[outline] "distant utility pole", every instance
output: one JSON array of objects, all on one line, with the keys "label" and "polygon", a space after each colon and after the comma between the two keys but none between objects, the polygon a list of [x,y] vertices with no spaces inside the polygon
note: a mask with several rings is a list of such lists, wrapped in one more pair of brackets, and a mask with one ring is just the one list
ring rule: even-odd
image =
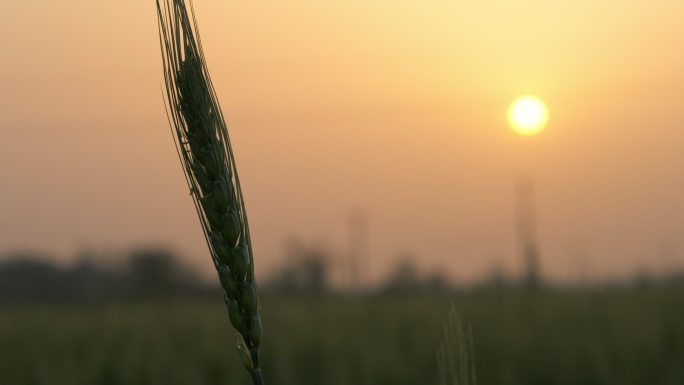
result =
[{"label": "distant utility pole", "polygon": [[348,283],[351,290],[357,290],[361,289],[369,275],[369,252],[368,219],[365,211],[361,209],[357,209],[352,211],[349,217],[349,260],[348,267],[349,279]]},{"label": "distant utility pole", "polygon": [[536,237],[535,210],[535,189],[534,182],[531,178],[521,177],[516,182],[516,223],[519,241],[525,269],[524,273],[523,282],[525,286],[531,289],[536,289],[541,285],[540,262],[540,257]]}]

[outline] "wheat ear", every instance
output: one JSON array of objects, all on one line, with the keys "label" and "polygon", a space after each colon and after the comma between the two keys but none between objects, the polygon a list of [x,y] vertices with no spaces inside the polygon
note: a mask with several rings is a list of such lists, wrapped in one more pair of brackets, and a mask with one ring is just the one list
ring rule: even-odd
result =
[{"label": "wheat ear", "polygon": [[253,256],[247,218],[234,158],[225,122],[207,69],[191,0],[187,6],[184,0],[156,0],[169,120],[183,168],[208,246],[222,287],[230,321],[238,334],[238,350],[246,368],[250,372],[254,384],[263,384],[259,361],[259,349],[263,333],[261,324],[254,272]]},{"label": "wheat ear", "polygon": [[440,345],[437,354],[439,381],[440,385],[477,385],[473,346],[473,337],[471,328],[464,329],[463,322],[452,304],[447,321],[444,325],[443,336],[443,340]]}]

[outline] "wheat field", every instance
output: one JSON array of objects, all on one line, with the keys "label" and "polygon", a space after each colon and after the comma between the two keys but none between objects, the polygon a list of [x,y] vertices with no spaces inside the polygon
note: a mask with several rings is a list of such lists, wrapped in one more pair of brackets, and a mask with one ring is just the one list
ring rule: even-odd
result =
[{"label": "wheat field", "polygon": [[[650,288],[526,293],[517,291],[353,298],[337,297],[264,297],[264,322],[269,337],[264,340],[263,370],[274,383],[287,385],[340,384],[374,385],[383,384],[439,384],[437,354],[443,326],[452,303],[465,321],[472,325],[478,385],[588,384],[618,385],[672,385],[684,383],[684,299],[681,288]],[[66,306],[35,305],[0,309],[0,385],[16,385],[217,384],[244,384],[250,382],[234,349],[234,335],[227,324],[223,303],[209,299],[127,303],[91,306],[74,304]]]}]

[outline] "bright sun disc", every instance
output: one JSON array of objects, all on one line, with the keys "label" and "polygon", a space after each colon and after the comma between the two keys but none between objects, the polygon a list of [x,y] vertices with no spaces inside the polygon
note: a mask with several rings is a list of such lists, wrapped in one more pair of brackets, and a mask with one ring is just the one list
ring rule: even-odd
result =
[{"label": "bright sun disc", "polygon": [[508,119],[511,126],[517,133],[526,136],[531,136],[537,134],[543,130],[548,120],[548,111],[544,102],[540,99],[534,96],[526,95],[518,98],[513,101],[508,111]]}]

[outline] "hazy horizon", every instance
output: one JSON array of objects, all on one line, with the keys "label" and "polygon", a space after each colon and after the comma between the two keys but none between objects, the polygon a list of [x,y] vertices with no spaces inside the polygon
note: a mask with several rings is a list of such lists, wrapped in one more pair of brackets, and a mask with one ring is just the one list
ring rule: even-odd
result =
[{"label": "hazy horizon", "polygon": [[[515,229],[515,181],[522,176],[535,179],[537,230],[545,276],[563,280],[585,274],[608,276],[684,265],[679,241],[684,233],[684,151],[684,66],[682,2],[587,1],[457,2],[443,0],[399,1],[302,2],[197,0],[195,5],[210,70],[229,126],[252,228],[257,269],[261,274],[282,264],[282,241],[292,236],[346,250],[349,214],[362,208],[368,215],[372,277],[384,275],[398,255],[412,253],[425,270],[443,269],[458,278],[471,279],[488,273],[493,265],[519,272],[520,260]],[[118,249],[147,244],[165,244],[192,258],[200,270],[212,267],[173,145],[163,107],[161,63],[154,2],[37,1],[9,3],[0,15],[0,42],[5,60],[0,65],[0,178],[0,253],[26,249],[48,251],[64,256],[88,247]],[[518,137],[505,123],[508,104],[521,94],[534,94],[546,100],[551,116],[546,130],[534,138]]]}]

